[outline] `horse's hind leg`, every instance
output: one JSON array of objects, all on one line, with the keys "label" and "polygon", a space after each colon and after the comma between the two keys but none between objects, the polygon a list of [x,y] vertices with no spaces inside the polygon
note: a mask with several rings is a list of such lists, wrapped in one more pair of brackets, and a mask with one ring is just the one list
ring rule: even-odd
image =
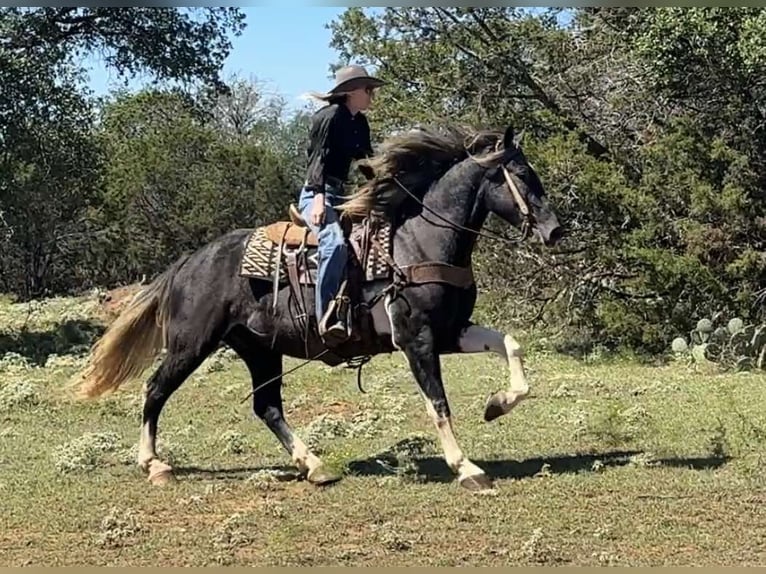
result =
[{"label": "horse's hind leg", "polygon": [[507,413],[529,394],[529,386],[525,374],[522,360],[523,352],[519,343],[509,334],[505,334],[477,325],[469,325],[461,334],[458,344],[459,352],[466,353],[492,352],[504,358],[507,362],[509,369],[509,386],[507,390],[495,393],[486,404],[484,417],[486,421],[491,421]]},{"label": "horse's hind leg", "polygon": [[161,364],[146,383],[143,411],[143,419],[138,452],[138,465],[149,474],[148,478],[151,483],[160,485],[175,480],[170,465],[157,458],[156,443],[158,420],[162,410],[168,399],[207,357],[215,348],[218,341],[210,339],[201,344],[195,341],[182,341],[177,333],[170,338],[168,351]]},{"label": "horse's hind leg", "polygon": [[[339,480],[340,476],[328,470],[317,456],[312,453],[304,443],[293,431],[286,421],[284,415],[281,391],[282,385],[282,355],[274,350],[264,348],[246,327],[239,326],[232,329],[224,339],[238,354],[245,362],[251,374],[253,391],[253,410],[255,415],[262,420],[277,438],[291,457],[294,464],[306,477],[309,482],[318,485],[330,484]],[[261,387],[266,381],[272,381]]]}]

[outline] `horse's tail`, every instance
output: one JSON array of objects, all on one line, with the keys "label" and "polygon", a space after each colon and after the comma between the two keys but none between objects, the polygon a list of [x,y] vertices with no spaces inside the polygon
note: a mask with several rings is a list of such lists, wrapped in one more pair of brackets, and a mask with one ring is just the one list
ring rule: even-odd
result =
[{"label": "horse's tail", "polygon": [[167,269],[150,284],[138,293],[92,348],[86,369],[82,372],[77,391],[77,396],[82,399],[96,397],[116,390],[121,384],[138,376],[148,367],[167,344],[168,293],[171,282],[176,273],[189,256],[184,256]]}]

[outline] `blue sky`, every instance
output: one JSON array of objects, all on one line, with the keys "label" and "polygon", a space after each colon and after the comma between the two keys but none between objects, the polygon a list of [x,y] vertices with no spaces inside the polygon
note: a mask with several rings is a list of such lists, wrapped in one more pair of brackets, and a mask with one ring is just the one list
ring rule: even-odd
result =
[{"label": "blue sky", "polygon": [[[270,5],[243,8],[246,18],[247,26],[241,36],[233,39],[233,49],[224,66],[224,79],[234,73],[246,79],[256,79],[268,95],[280,95],[284,97],[289,111],[304,107],[307,103],[299,97],[312,90],[323,91],[332,87],[332,78],[328,67],[339,60],[339,56],[330,46],[331,32],[325,27],[348,8],[341,6],[298,6],[285,3],[280,6]],[[90,69],[90,86],[98,96],[105,94],[112,88],[117,88],[122,86],[115,72],[106,69],[96,57],[91,57],[85,63]],[[143,82],[140,77],[127,83],[130,88],[139,88]],[[381,8],[366,10],[374,12]]]},{"label": "blue sky", "polygon": [[[263,86],[267,94],[280,94],[286,99],[288,107],[295,109],[306,105],[299,95],[312,90],[322,91],[332,87],[332,76],[328,67],[338,60],[338,54],[329,47],[331,32],[325,26],[344,11],[346,7],[330,7],[292,6],[285,4],[280,7],[272,6],[250,7],[242,9],[246,16],[247,27],[239,38],[233,38],[233,49],[224,66],[224,78],[235,73],[247,79],[257,79]],[[98,96],[122,85],[114,72],[105,69],[98,60],[90,60],[90,86]],[[143,84],[140,77],[127,84],[134,88]]]}]

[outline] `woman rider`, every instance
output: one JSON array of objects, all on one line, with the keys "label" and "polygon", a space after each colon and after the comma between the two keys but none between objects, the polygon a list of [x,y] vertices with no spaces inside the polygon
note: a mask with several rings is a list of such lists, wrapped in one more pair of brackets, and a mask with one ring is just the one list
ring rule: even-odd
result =
[{"label": "woman rider", "polygon": [[318,265],[316,287],[316,312],[320,335],[324,338],[345,339],[347,335],[345,317],[336,316],[328,306],[336,296],[344,277],[347,258],[347,248],[335,207],[343,201],[344,187],[352,161],[361,159],[372,154],[369,123],[362,112],[368,109],[374,97],[374,90],[385,83],[367,74],[365,68],[357,65],[349,65],[338,70],[335,75],[336,84],[327,94],[311,93],[312,97],[328,103],[313,115],[310,132],[307,177],[299,196],[299,210],[318,240]]}]

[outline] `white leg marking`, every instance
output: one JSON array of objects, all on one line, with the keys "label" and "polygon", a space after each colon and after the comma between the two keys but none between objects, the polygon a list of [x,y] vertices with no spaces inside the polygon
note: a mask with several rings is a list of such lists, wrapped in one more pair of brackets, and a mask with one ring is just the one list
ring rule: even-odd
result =
[{"label": "white leg marking", "polygon": [[138,451],[138,464],[143,470],[147,470],[151,461],[157,458],[157,455],[155,449],[155,437],[150,433],[149,424],[148,422],[142,426]]},{"label": "white leg marking", "polygon": [[[148,479],[152,484],[159,485],[163,485],[175,481],[171,466],[161,461],[156,454],[156,435],[150,431],[150,426],[148,420],[141,429],[137,459],[139,467],[143,470],[148,472]],[[145,382],[143,390],[145,396],[148,390]]]},{"label": "white leg marking", "polygon": [[293,434],[292,438],[293,446],[291,455],[293,462],[298,468],[300,471],[309,475],[315,470],[322,466],[321,460],[309,450],[305,444],[300,438]]},{"label": "white leg marking", "polygon": [[147,421],[142,428],[140,438],[138,454],[138,464],[140,468],[148,473],[148,479],[151,483],[159,485],[166,484],[175,480],[172,471],[172,467],[160,460],[157,456],[155,449],[156,436],[152,435],[149,429],[149,424]]},{"label": "white leg marking", "polygon": [[523,350],[514,337],[509,334],[505,334],[477,325],[472,325],[462,332],[459,342],[459,348],[462,353],[469,353],[492,352],[506,359],[509,370],[509,386],[507,391],[500,391],[492,399],[502,410],[503,414],[507,413],[529,394],[529,386],[524,371],[522,358]]},{"label": "white leg marking", "polygon": [[[150,431],[148,420],[141,428],[137,458],[138,465],[142,470],[147,471],[152,460],[157,458],[156,449],[156,437]],[[148,388],[148,381],[145,381],[142,387],[143,399],[143,404],[145,405]]]},{"label": "white leg marking", "polygon": [[485,474],[483,470],[470,461],[463,453],[458,443],[453,431],[451,417],[441,417],[436,413],[430,400],[421,391],[421,395],[424,399],[428,413],[435,425],[444,452],[445,460],[448,465],[458,476],[458,480],[462,481],[467,478],[474,477]]}]

